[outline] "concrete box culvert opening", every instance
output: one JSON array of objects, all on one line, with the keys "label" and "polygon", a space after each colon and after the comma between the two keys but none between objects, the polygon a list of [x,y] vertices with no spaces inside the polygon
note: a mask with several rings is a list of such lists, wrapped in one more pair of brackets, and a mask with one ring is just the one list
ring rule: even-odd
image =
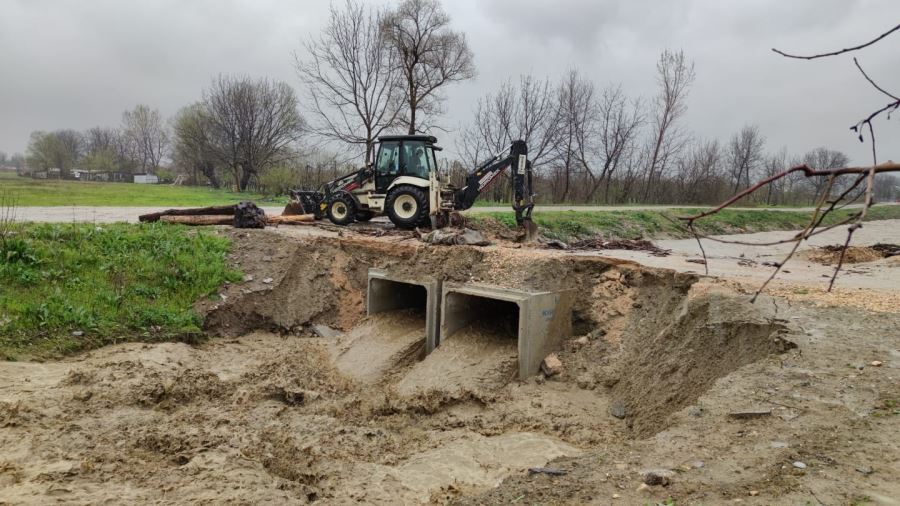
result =
[{"label": "concrete box culvert opening", "polygon": [[516,342],[519,379],[524,379],[539,372],[541,362],[548,354],[559,349],[563,340],[571,336],[572,291],[546,292],[530,292],[485,285],[445,283],[442,290],[441,321],[438,345],[448,342],[454,335],[470,325],[488,323],[492,329],[492,338],[500,344],[507,338]]},{"label": "concrete box culvert opening", "polygon": [[384,270],[374,268],[369,270],[368,276],[367,299],[367,314],[372,315],[385,312],[411,309],[422,315],[423,323],[426,333],[426,354],[431,352],[437,344],[438,337],[440,282],[435,279],[426,279],[416,280],[400,277],[396,277]]}]

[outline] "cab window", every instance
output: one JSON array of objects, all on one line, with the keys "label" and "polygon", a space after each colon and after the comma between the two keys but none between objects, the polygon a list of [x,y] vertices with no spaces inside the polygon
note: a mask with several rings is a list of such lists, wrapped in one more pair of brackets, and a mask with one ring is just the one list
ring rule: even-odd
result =
[{"label": "cab window", "polygon": [[400,174],[400,151],[398,142],[381,142],[376,165],[376,173],[381,176],[390,175],[392,176]]},{"label": "cab window", "polygon": [[433,158],[428,155],[429,148],[421,141],[407,141],[403,143],[403,153],[404,175],[407,175],[427,179],[433,167],[432,162]]}]

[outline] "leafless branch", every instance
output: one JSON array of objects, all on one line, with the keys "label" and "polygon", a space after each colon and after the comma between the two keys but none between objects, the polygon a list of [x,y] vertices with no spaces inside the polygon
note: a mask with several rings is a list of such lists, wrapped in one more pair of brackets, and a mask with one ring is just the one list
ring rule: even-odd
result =
[{"label": "leafless branch", "polygon": [[874,39],[862,44],[855,46],[831,52],[806,56],[789,54],[778,49],[772,48],[772,51],[785,57],[799,59],[809,60],[838,55],[862,49],[874,44],[896,31],[900,30],[900,23],[886,32],[885,32]]}]

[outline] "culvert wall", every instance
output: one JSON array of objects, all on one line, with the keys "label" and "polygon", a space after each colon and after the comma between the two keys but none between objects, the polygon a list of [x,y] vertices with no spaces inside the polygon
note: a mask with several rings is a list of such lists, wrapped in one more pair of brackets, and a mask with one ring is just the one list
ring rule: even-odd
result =
[{"label": "culvert wall", "polygon": [[424,310],[426,334],[426,354],[431,352],[437,346],[438,340],[440,305],[440,281],[433,278],[412,279],[402,276],[396,276],[383,269],[371,268],[368,272],[367,295],[366,299],[367,315],[390,311],[414,308],[419,308]]},{"label": "culvert wall", "polygon": [[489,285],[444,283],[442,289],[439,336],[438,344],[452,338],[453,334],[479,319],[502,319],[510,317],[510,312],[515,312],[514,337],[517,341],[519,378],[523,379],[538,373],[541,362],[548,354],[559,349],[563,340],[571,336],[573,291],[533,292],[498,287]]}]

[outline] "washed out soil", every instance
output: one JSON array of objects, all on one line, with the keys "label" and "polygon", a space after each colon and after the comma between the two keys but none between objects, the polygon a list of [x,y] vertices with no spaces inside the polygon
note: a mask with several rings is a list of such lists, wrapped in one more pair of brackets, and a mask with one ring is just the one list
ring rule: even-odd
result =
[{"label": "washed out soil", "polygon": [[[246,274],[245,281],[224,287],[217,299],[197,302],[211,339],[196,346],[178,343],[116,345],[53,363],[0,363],[0,503],[243,503],[406,504],[429,503],[500,504],[646,503],[715,504],[739,500],[751,504],[842,504],[900,498],[900,380],[900,315],[839,308],[820,308],[764,296],[754,304],[734,285],[598,257],[555,256],[523,249],[424,246],[413,242],[357,237],[296,239],[268,231],[227,231],[236,243],[230,261]],[[435,352],[424,356],[425,316],[416,308],[365,316],[367,271],[374,266],[411,279],[426,278],[537,291],[576,290],[572,336],[558,352],[562,373],[518,380],[515,343],[509,321],[483,319],[447,338]],[[669,483],[641,486],[648,469],[659,469]],[[550,468],[554,473],[530,473],[528,468]]]}]

